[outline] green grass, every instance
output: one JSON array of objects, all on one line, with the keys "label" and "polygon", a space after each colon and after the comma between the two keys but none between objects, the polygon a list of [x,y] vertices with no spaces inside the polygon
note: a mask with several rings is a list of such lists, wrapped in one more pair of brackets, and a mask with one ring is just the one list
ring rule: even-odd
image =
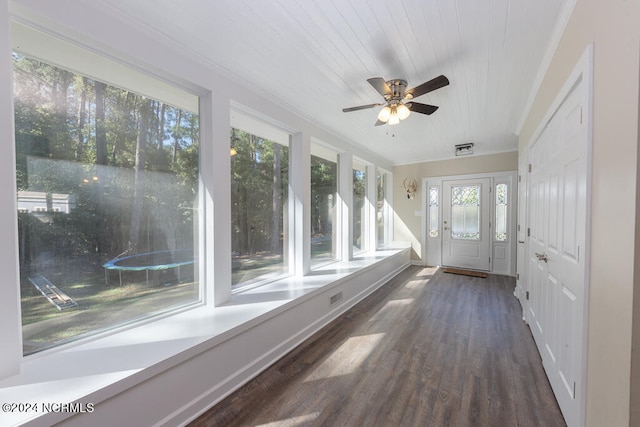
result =
[{"label": "green grass", "polygon": [[59,310],[37,291],[33,286],[23,289],[22,306],[23,336],[25,342],[36,343],[45,347],[82,335],[93,333],[178,306],[198,301],[198,283],[190,282],[178,284],[174,282],[169,286],[151,283],[147,286],[146,280],[134,283],[105,285],[103,276],[93,276],[82,281],[74,280],[65,285],[61,283],[58,287],[77,302],[78,306],[63,310]]}]

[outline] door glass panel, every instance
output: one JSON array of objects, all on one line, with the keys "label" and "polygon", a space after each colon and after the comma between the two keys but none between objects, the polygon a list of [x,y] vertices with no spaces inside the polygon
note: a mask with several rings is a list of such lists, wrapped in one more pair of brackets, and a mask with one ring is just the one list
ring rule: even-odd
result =
[{"label": "door glass panel", "polygon": [[452,225],[451,230],[451,238],[457,239],[476,240],[480,240],[480,185],[472,185],[470,186],[452,186],[451,191],[451,221]]}]

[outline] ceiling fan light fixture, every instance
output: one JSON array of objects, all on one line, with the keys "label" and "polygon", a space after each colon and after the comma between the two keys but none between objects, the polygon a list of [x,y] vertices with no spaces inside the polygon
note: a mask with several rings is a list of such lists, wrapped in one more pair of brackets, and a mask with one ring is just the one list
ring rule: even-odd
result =
[{"label": "ceiling fan light fixture", "polygon": [[401,103],[399,103],[396,109],[398,118],[402,120],[406,119],[410,114],[410,110],[409,109],[405,104]]},{"label": "ceiling fan light fixture", "polygon": [[391,113],[388,122],[389,125],[397,125],[400,121],[399,114],[398,116],[397,110],[395,106],[394,106],[392,107],[391,108]]},{"label": "ceiling fan light fixture", "polygon": [[386,122],[389,120],[391,113],[391,109],[389,106],[385,106],[379,113],[377,118],[382,122]]}]

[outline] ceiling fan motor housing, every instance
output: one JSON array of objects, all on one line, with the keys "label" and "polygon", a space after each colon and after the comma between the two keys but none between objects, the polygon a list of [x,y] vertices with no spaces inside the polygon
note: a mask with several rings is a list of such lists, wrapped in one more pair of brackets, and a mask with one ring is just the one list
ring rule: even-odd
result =
[{"label": "ceiling fan motor housing", "polygon": [[391,94],[385,95],[386,101],[399,100],[403,99],[405,91],[407,87],[407,83],[406,80],[400,79],[393,79],[386,82],[391,90]]}]

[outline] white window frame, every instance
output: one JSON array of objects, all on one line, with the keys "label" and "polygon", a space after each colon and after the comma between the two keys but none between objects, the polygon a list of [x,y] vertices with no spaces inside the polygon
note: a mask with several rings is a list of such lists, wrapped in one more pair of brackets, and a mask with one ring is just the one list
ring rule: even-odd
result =
[{"label": "white window frame", "polygon": [[[230,119],[228,131],[235,128],[269,140],[289,148],[289,156],[288,160],[290,169],[289,174],[288,200],[286,205],[287,213],[286,227],[287,239],[283,249],[284,262],[286,267],[282,274],[243,284],[231,288],[231,293],[242,292],[283,278],[294,274],[295,268],[295,258],[298,254],[291,248],[295,229],[292,218],[295,213],[295,209],[292,202],[293,192],[291,182],[293,178],[291,165],[292,159],[292,136],[290,131],[282,128],[266,118],[237,103],[233,102],[230,106]],[[231,206],[231,178],[230,161],[229,166],[229,173],[227,178],[229,191],[229,202],[227,206]],[[227,132],[227,138],[229,142],[229,147],[226,151],[227,159],[231,148],[231,141]],[[231,213],[229,208],[229,221],[227,226],[230,230],[231,220]],[[229,248],[231,248],[231,233],[229,229]],[[230,272],[228,283],[231,283],[232,272]],[[216,302],[216,306],[226,301]],[[217,239],[218,231],[215,233]],[[230,260],[228,265],[232,265]]]},{"label": "white window frame", "polygon": [[[113,60],[43,32],[35,30],[23,24],[11,21],[12,44],[9,50],[80,75],[95,79],[107,84],[164,102],[182,109],[198,114],[200,122],[200,131],[207,128],[205,119],[200,118],[202,100],[198,94],[177,82],[169,82]],[[99,336],[114,334],[152,320],[173,314],[203,303],[207,300],[204,284],[206,280],[204,263],[198,263],[198,299],[186,305],[172,307],[161,313],[150,313],[139,319],[112,324],[105,328],[72,337],[68,343],[54,345],[40,352],[45,354],[74,343],[90,341]],[[201,175],[197,204],[201,206],[195,231],[200,234],[205,232],[205,216],[206,208],[203,198],[203,180]],[[206,257],[206,249],[201,239],[194,239],[194,246],[198,247],[199,258]],[[7,156],[13,162],[11,180],[15,192],[15,156]],[[202,160],[202,151],[199,147],[199,173],[202,174],[202,168],[207,167]],[[14,133],[13,114],[13,93],[10,92],[12,129]],[[35,207],[33,212],[48,212],[48,207]],[[17,194],[8,206],[14,206],[17,214]],[[20,330],[20,355],[22,359],[23,334]],[[18,272],[16,283],[19,295],[20,280]],[[22,320],[19,314],[17,320],[22,330]],[[24,356],[25,360],[34,357],[35,353]],[[10,54],[8,65],[12,70],[13,66]],[[53,207],[50,212],[60,212],[59,208]],[[11,88],[12,78],[7,79]],[[0,114],[4,115],[5,111],[1,109]],[[202,132],[199,140],[203,140]],[[10,140],[14,141],[13,133]],[[17,258],[12,254],[11,259]]]},{"label": "white window frame", "polygon": [[[344,194],[344,185],[342,178],[344,174],[343,160],[344,154],[340,154],[340,152],[319,140],[312,137],[310,151],[310,156],[316,156],[336,163],[336,173],[335,214],[332,234],[334,237],[332,243],[335,256],[331,259],[324,262],[317,262],[312,265],[311,258],[311,240],[309,245],[310,269],[320,268],[326,265],[334,263],[343,259],[345,234],[343,231],[345,228],[342,211],[347,208],[343,206]],[[309,216],[311,213],[311,198],[309,198]],[[309,189],[311,195],[311,174],[310,172]],[[310,169],[311,167],[311,157],[310,159]]]},{"label": "white window frame", "polygon": [[[352,244],[353,238],[353,234],[350,235],[349,240],[349,245],[353,252],[352,257],[369,251],[371,246],[371,234],[369,231],[372,225],[371,207],[372,207],[370,188],[370,182],[369,177],[373,168],[373,166],[362,160],[354,157],[351,163],[351,173],[349,177],[351,184],[351,192],[353,212],[355,215],[355,207],[353,207],[353,170],[360,170],[364,172],[365,176],[365,186],[363,206],[360,214],[362,223],[360,232],[361,234],[361,245],[360,249],[356,251]],[[352,214],[349,220],[350,227],[354,227],[353,216]]]},{"label": "white window frame", "polygon": [[374,214],[377,215],[376,209],[378,200],[377,197],[377,189],[378,191],[377,179],[378,175],[385,176],[384,187],[384,196],[382,210],[382,214],[384,218],[384,225],[382,231],[383,235],[381,240],[380,238],[377,223],[377,218],[374,216],[374,233],[375,237],[374,241],[376,250],[385,249],[393,240],[393,209],[392,205],[393,195],[393,177],[392,173],[382,168],[376,167],[374,177],[374,195],[372,199],[374,202]]}]

